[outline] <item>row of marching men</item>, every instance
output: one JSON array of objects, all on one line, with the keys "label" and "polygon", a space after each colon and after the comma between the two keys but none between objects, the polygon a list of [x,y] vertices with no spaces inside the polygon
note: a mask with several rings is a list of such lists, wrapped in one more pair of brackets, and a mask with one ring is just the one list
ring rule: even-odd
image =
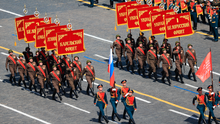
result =
[{"label": "row of marching men", "polygon": [[197,63],[196,52],[192,47],[194,47],[190,44],[188,44],[188,50],[184,52],[183,47],[181,46],[179,41],[175,42],[175,46],[172,50],[170,43],[168,43],[168,39],[163,39],[163,44],[159,47],[158,41],[156,40],[155,39],[155,35],[150,37],[148,42],[146,37],[143,36],[145,35],[141,32],[138,37],[136,41],[133,39],[131,34],[128,34],[128,36],[125,40],[125,44],[124,41],[120,39],[121,37],[120,35],[116,35],[116,39],[111,47],[114,55],[114,47],[117,56],[117,60],[115,64],[116,68],[117,67],[119,62],[120,68],[124,70],[121,59],[123,55],[126,61],[127,69],[129,71],[131,66],[131,72],[133,75],[134,71],[134,61],[138,60],[137,61],[138,65],[138,74],[143,76],[145,79],[145,73],[146,71],[145,66],[147,65],[146,60],[149,65],[148,73],[148,77],[151,78],[152,72],[156,82],[157,80],[157,70],[160,66],[161,61],[162,63],[162,82],[166,83],[165,82],[165,77],[166,77],[169,84],[170,85],[171,85],[170,76],[170,69],[172,68],[172,64],[171,57],[175,63],[176,67],[175,72],[175,77],[176,81],[179,81],[179,77],[182,84],[183,82],[184,84],[182,72],[182,68],[186,66],[186,61],[188,58],[188,63],[190,67],[189,73],[188,74],[188,78],[191,79],[191,74],[193,75],[194,81],[197,81],[195,75],[195,71],[194,67]]},{"label": "row of marching men", "polygon": [[[60,90],[65,94],[66,92],[63,86],[67,86],[67,88],[70,88],[70,96],[72,99],[73,95],[73,93],[77,99],[78,97],[77,90],[82,90],[81,86],[81,82],[83,78],[84,73],[86,75],[86,79],[88,83],[87,90],[86,90],[88,95],[89,95],[91,90],[92,95],[94,95],[94,90],[92,86],[92,82],[94,81],[95,77],[95,72],[94,68],[91,64],[91,60],[87,60],[85,68],[82,68],[81,62],[79,61],[79,57],[77,56],[74,57],[74,61],[71,61],[69,57],[66,56],[68,55],[64,55],[62,59],[53,52],[51,55],[48,55],[44,48],[41,48],[41,51],[36,51],[36,56],[33,56],[33,53],[31,52],[29,47],[27,47],[25,51],[21,54],[20,54],[18,59],[11,49],[8,51],[9,55],[6,59],[6,63],[5,66],[7,71],[10,70],[11,74],[9,79],[12,84],[12,85],[16,84],[16,80],[15,75],[18,70],[20,77],[18,83],[21,87],[21,81],[22,81],[25,88],[29,88],[31,92],[33,87],[36,93],[37,91],[37,82],[41,85],[40,86],[40,92],[39,92],[42,96],[46,97],[45,88],[44,86],[49,87],[53,92],[53,97],[52,97],[55,101],[55,95],[57,94],[61,101],[62,99]],[[26,76],[28,82],[30,78],[29,87],[26,86],[25,77]],[[23,54],[25,57],[25,59],[23,59]]]},{"label": "row of marching men", "polygon": [[214,111],[217,106],[219,107],[218,101],[219,103],[220,99],[220,91],[216,92],[218,93],[213,92],[213,85],[210,85],[206,88],[210,91],[204,94],[202,93],[202,89],[204,88],[200,87],[197,89],[198,93],[198,95],[196,95],[193,99],[192,103],[193,103],[194,106],[195,104],[196,99],[198,103],[197,108],[199,110],[200,114],[199,121],[198,119],[198,124],[200,124],[200,123],[202,120],[204,124],[206,124],[205,115],[204,117],[204,113],[208,107],[209,111],[208,122],[208,124],[211,124],[211,117],[212,117],[215,123],[218,124],[218,120],[217,122],[216,118],[214,114]]},{"label": "row of marching men", "polygon": [[[107,90],[110,94],[111,98],[110,97],[110,102],[112,106],[112,114],[111,118],[114,122],[115,121],[114,117],[116,116],[119,122],[121,119],[118,113],[117,112],[117,104],[119,103],[120,97],[121,95],[121,102],[123,103],[124,107],[123,118],[126,119],[126,113],[128,114],[129,118],[129,124],[135,124],[135,122],[133,116],[135,110],[136,112],[137,108],[135,96],[133,96],[134,91],[129,88],[126,84],[127,84],[127,80],[123,80],[121,81],[122,87],[119,89],[115,87],[116,86],[110,88]],[[101,124],[101,119],[104,118],[105,122],[108,123],[109,121],[107,117],[105,116],[104,109],[107,107],[108,103],[107,96],[105,91],[103,91],[103,85],[101,84],[97,86],[98,91],[95,95],[94,100],[94,105],[98,107],[100,110],[99,114],[99,118],[98,119]]]}]

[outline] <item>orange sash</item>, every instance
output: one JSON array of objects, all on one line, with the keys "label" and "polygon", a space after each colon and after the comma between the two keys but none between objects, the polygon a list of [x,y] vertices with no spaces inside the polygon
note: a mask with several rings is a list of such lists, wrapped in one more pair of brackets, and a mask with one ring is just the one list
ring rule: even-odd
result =
[{"label": "orange sash", "polygon": [[69,68],[70,66],[68,62],[64,57],[63,59],[68,66]]},{"label": "orange sash", "polygon": [[106,104],[105,100],[104,99],[98,91],[97,93],[98,95],[104,104]]},{"label": "orange sash", "polygon": [[71,67],[68,67],[72,70],[70,70],[73,78],[75,81],[74,73],[75,72],[73,72]]},{"label": "orange sash", "polygon": [[92,70],[90,69],[88,65],[86,66],[92,75],[94,76],[94,74]]},{"label": "orange sash", "polygon": [[151,51],[152,56],[153,54],[156,59],[157,59],[157,57],[155,53],[153,51],[149,50],[150,53]]},{"label": "orange sash", "polygon": [[200,101],[206,106],[206,105],[203,99],[198,95],[197,96],[197,97],[199,100]]},{"label": "orange sash", "polygon": [[45,73],[41,67],[39,65],[38,67],[44,76],[45,77],[46,77]]},{"label": "orange sash", "polygon": [[165,58],[169,65],[170,65],[170,63],[167,57],[163,54],[161,55]]},{"label": "orange sash", "polygon": [[30,57],[27,51],[26,54],[29,60],[29,58]]},{"label": "orange sash", "polygon": [[[182,61],[180,53],[178,53],[178,56],[181,63],[182,63]],[[176,51],[178,51],[177,48]]]},{"label": "orange sash", "polygon": [[26,69],[23,63],[19,60],[18,61],[23,68]]},{"label": "orange sash", "polygon": [[127,93],[129,92],[125,90],[126,89],[122,87],[122,90],[125,96]]},{"label": "orange sash", "polygon": [[144,51],[139,47],[137,48],[145,55],[146,55]]},{"label": "orange sash", "polygon": [[72,62],[77,66],[80,72],[81,72],[81,68],[80,67],[76,61]]},{"label": "orange sash", "polygon": [[57,63],[58,65],[59,63],[56,57],[52,54],[51,55]]},{"label": "orange sash", "polygon": [[14,64],[16,64],[15,60],[9,55],[8,57],[12,60]]},{"label": "orange sash", "polygon": [[62,74],[63,74],[61,66],[58,64],[58,67],[61,73]]},{"label": "orange sash", "polygon": [[47,59],[46,56],[41,50],[40,52],[44,57],[47,61]]},{"label": "orange sash", "polygon": [[60,78],[56,75],[54,71],[52,71],[53,75],[56,77],[59,82],[60,82]]},{"label": "orange sash", "polygon": [[126,45],[130,50],[133,54],[134,54],[134,53],[131,47],[127,44]]},{"label": "orange sash", "polygon": [[121,43],[117,40],[116,41],[122,48],[123,50],[123,47]]},{"label": "orange sash", "polygon": [[29,61],[28,65],[29,64],[34,71],[35,71],[35,69],[31,63]]},{"label": "orange sash", "polygon": [[190,50],[187,50],[187,51],[193,58],[195,61],[195,56],[192,54]]}]

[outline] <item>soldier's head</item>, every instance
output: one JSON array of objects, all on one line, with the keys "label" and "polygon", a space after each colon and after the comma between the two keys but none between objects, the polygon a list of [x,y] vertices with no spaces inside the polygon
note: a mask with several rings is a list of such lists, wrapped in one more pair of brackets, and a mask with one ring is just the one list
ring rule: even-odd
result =
[{"label": "soldier's head", "polygon": [[63,55],[64,58],[68,57],[66,56],[68,55]]},{"label": "soldier's head", "polygon": [[59,57],[57,57],[58,62],[61,63],[61,58]]},{"label": "soldier's head", "polygon": [[41,51],[45,51],[45,48],[43,47],[42,46]]},{"label": "soldier's head", "polygon": [[123,86],[127,86],[126,85],[127,80],[122,80],[121,83]]},{"label": "soldier's head", "polygon": [[181,42],[177,41],[176,40],[175,45],[180,45],[180,43]]},{"label": "soldier's head", "polygon": [[31,50],[29,49],[31,48],[27,47],[24,49],[28,52]]},{"label": "soldier's head", "polygon": [[29,57],[29,61],[32,62],[33,62],[33,58],[31,57]]},{"label": "soldier's head", "polygon": [[73,63],[71,62],[69,62],[70,67],[73,67]]},{"label": "soldier's head", "polygon": [[211,5],[210,1],[207,1],[207,5],[210,6]]},{"label": "soldier's head", "polygon": [[131,43],[130,38],[125,39],[127,40],[127,43]]},{"label": "soldier's head", "polygon": [[213,13],[216,14],[216,9],[213,9]]},{"label": "soldier's head", "polygon": [[153,48],[153,44],[150,44],[149,46],[152,51]]},{"label": "soldier's head", "polygon": [[89,60],[87,60],[86,63],[87,65],[91,65],[92,62]]},{"label": "soldier's head", "polygon": [[170,4],[173,4],[173,2],[174,1],[170,0]]},{"label": "soldier's head", "polygon": [[195,2],[195,0],[190,0],[193,2]]},{"label": "soldier's head", "polygon": [[167,53],[166,48],[163,48],[162,50],[165,55],[166,51]]},{"label": "soldier's head", "polygon": [[142,47],[143,46],[142,42],[139,42],[139,47]]},{"label": "soldier's head", "polygon": [[116,35],[116,39],[118,40],[122,37],[120,35]]},{"label": "soldier's head", "polygon": [[192,44],[188,44],[188,48],[191,49],[192,49]]},{"label": "soldier's head", "polygon": [[164,41],[162,45],[163,45],[164,48],[166,45]]},{"label": "soldier's head", "polygon": [[54,54],[55,54],[55,50],[50,51]]},{"label": "soldier's head", "polygon": [[40,55],[39,54],[39,51],[38,50],[35,52],[36,56]]},{"label": "soldier's head", "polygon": [[132,37],[132,34],[130,33],[128,33],[127,37],[130,38]]},{"label": "soldier's head", "polygon": [[168,39],[164,38],[163,41],[163,42],[167,43]]},{"label": "soldier's head", "polygon": [[58,69],[57,68],[56,65],[53,65],[52,67],[54,71]]},{"label": "soldier's head", "polygon": [[210,91],[208,92],[212,92],[213,91],[212,88],[214,86],[210,85],[206,88]]},{"label": "soldier's head", "polygon": [[141,32],[140,31],[139,36],[143,37],[145,35],[143,34],[145,33]]},{"label": "soldier's head", "polygon": [[23,54],[19,54],[19,59],[23,59]]},{"label": "soldier's head", "polygon": [[202,90],[203,88],[202,87],[198,87],[198,89],[197,90],[200,95],[202,94]]},{"label": "soldier's head", "polygon": [[11,55],[13,55],[13,50],[9,49],[11,50],[8,50],[8,53]]},{"label": "soldier's head", "polygon": [[74,60],[76,61],[80,58],[78,56],[74,56]]},{"label": "soldier's head", "polygon": [[102,83],[101,85],[100,83],[97,87],[98,90],[101,91],[102,91],[103,87]]},{"label": "soldier's head", "polygon": [[129,94],[127,95],[132,96],[132,94],[135,92],[133,90],[129,90]]},{"label": "soldier's head", "polygon": [[180,48],[180,45],[176,45],[177,50],[181,49]]},{"label": "soldier's head", "polygon": [[42,60],[39,60],[38,62],[41,67],[43,64]]},{"label": "soldier's head", "polygon": [[154,40],[155,38],[155,36],[151,36],[151,39]]}]

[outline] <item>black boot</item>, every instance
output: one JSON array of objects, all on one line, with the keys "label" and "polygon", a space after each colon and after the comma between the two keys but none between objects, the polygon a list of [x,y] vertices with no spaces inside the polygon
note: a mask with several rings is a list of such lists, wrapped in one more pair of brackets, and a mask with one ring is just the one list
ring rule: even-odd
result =
[{"label": "black boot", "polygon": [[135,123],[134,119],[131,119],[131,122],[134,124],[135,124]]},{"label": "black boot", "polygon": [[59,98],[61,102],[62,100],[62,98],[60,93],[57,93],[57,94]]},{"label": "black boot", "polygon": [[170,77],[168,77],[170,76],[166,77],[168,81],[169,85],[170,86],[171,86]]},{"label": "black boot", "polygon": [[9,80],[13,86],[12,78],[12,75],[10,75],[10,79]]},{"label": "black boot", "polygon": [[207,124],[205,119],[203,119],[203,123],[206,124]]},{"label": "black boot", "polygon": [[134,70],[133,65],[131,66],[132,74],[134,74]]},{"label": "black boot", "polygon": [[101,123],[101,111],[99,114],[98,122]]},{"label": "black boot", "polygon": [[213,117],[214,122],[217,124],[219,124],[216,119],[216,117]]},{"label": "black boot", "polygon": [[188,74],[188,79],[191,79],[191,76],[190,75],[192,70],[190,69],[189,73]]},{"label": "black boot", "polygon": [[15,76],[13,77],[14,85],[16,85],[16,81]]},{"label": "black boot", "polygon": [[52,92],[53,90],[53,89],[52,85],[49,80],[48,78],[47,83],[47,85],[48,83]]},{"label": "black boot", "polygon": [[156,82],[157,80],[157,73],[155,71],[154,76]]},{"label": "black boot", "polygon": [[18,86],[21,86],[21,77],[18,82]]},{"label": "black boot", "polygon": [[36,93],[37,93],[37,86],[34,84],[33,86]]},{"label": "black boot", "polygon": [[131,119],[129,119],[129,123],[127,124],[131,124]]},{"label": "black boot", "polygon": [[122,62],[119,62],[119,63],[121,67],[121,69],[124,69],[122,65]]},{"label": "black boot", "polygon": [[87,95],[91,95],[89,93],[89,84],[87,87]]},{"label": "black boot", "polygon": [[211,112],[209,112],[208,123],[209,124],[211,124]]},{"label": "black boot", "polygon": [[195,23],[195,30],[197,30],[197,23]]},{"label": "black boot", "polygon": [[73,98],[72,94],[73,90],[71,88],[70,90],[70,98]]},{"label": "black boot", "polygon": [[143,78],[145,78],[145,69],[143,68],[142,70]]},{"label": "black boot", "polygon": [[150,67],[148,75],[149,78],[151,78],[152,71],[151,67]]},{"label": "black boot", "polygon": [[127,71],[129,71],[130,64],[127,64]]},{"label": "black boot", "polygon": [[44,99],[45,98],[47,97],[45,91],[44,87],[43,89],[42,87],[42,91],[44,95]]},{"label": "black boot", "polygon": [[162,78],[162,82],[165,83],[165,79],[164,81],[165,76],[163,74]]},{"label": "black boot", "polygon": [[100,1],[96,0],[96,4],[100,3],[98,2]]},{"label": "black boot", "polygon": [[185,83],[183,81],[182,74],[178,75],[180,76],[181,83]]},{"label": "black boot", "polygon": [[92,95],[94,96],[93,88],[90,88]]},{"label": "black boot", "polygon": [[39,91],[41,97],[42,95],[42,89],[40,87],[40,93]]},{"label": "black boot", "polygon": [[197,82],[196,78],[195,73],[191,73],[193,74],[194,81]]},{"label": "black boot", "polygon": [[110,8],[113,8],[113,2],[114,1],[110,0]]},{"label": "black boot", "polygon": [[176,81],[179,81],[178,76],[179,75],[177,69],[175,69],[175,77]]},{"label": "black boot", "polygon": [[105,116],[103,116],[103,117],[107,124],[109,122],[108,118]]},{"label": "black boot", "polygon": [[118,59],[115,64],[115,67],[118,67]]},{"label": "black boot", "polygon": [[118,121],[122,120],[121,119],[118,113],[115,113],[116,118],[117,116]]},{"label": "black boot", "polygon": [[29,84],[29,90],[32,91],[32,80]]},{"label": "black boot", "polygon": [[52,99],[55,100],[56,89],[54,89],[53,92]]},{"label": "black boot", "polygon": [[77,99],[78,97],[78,95],[75,89],[74,91],[73,91],[76,97]]},{"label": "black boot", "polygon": [[198,124],[200,124],[202,118],[201,113],[198,121]]},{"label": "black boot", "polygon": [[112,110],[112,117],[111,115],[112,121],[116,121],[114,119],[114,110]]},{"label": "black boot", "polygon": [[139,67],[138,72],[139,76],[140,75],[141,69]]},{"label": "black boot", "polygon": [[24,79],[23,81],[24,87],[27,88],[25,81]]},{"label": "black boot", "polygon": [[125,120],[126,118],[126,110],[124,108],[123,117]]}]

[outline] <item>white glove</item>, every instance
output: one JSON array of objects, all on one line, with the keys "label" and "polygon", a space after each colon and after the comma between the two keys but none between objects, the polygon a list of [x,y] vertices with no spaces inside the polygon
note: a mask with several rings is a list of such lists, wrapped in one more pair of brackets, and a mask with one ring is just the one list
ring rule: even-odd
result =
[{"label": "white glove", "polygon": [[208,0],[211,2],[213,2],[213,0]]},{"label": "white glove", "polygon": [[217,106],[213,106],[213,109],[217,108],[215,107]]},{"label": "white glove", "polygon": [[186,0],[183,1],[186,2]]},{"label": "white glove", "polygon": [[214,28],[217,29],[217,27]]},{"label": "white glove", "polygon": [[213,93],[215,92],[211,92],[211,95],[215,94]]},{"label": "white glove", "polygon": [[124,96],[127,97],[127,95],[130,93],[128,93]]},{"label": "white glove", "polygon": [[200,4],[201,7],[204,7],[202,6],[204,5]]},{"label": "white glove", "polygon": [[217,106],[220,107],[220,105]]},{"label": "white glove", "polygon": [[211,20],[211,17],[208,18]]},{"label": "white glove", "polygon": [[127,2],[127,0],[124,1]]},{"label": "white glove", "polygon": [[116,91],[115,87],[114,89],[113,87],[112,91]]},{"label": "white glove", "polygon": [[118,102],[119,101],[115,101],[116,105]]}]

